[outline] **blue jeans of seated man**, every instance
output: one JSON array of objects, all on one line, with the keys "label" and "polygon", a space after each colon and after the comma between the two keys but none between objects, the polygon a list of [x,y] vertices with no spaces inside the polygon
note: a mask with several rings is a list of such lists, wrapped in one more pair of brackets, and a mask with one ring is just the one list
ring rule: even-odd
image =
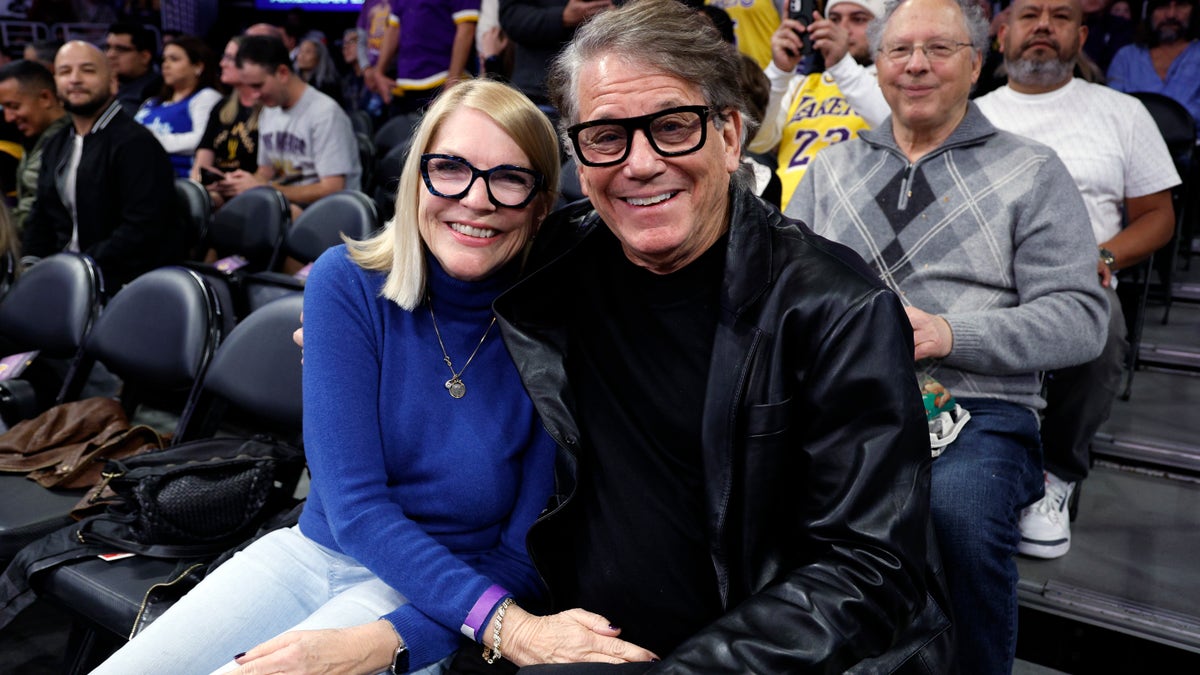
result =
[{"label": "blue jeans of seated man", "polygon": [[[310,541],[296,527],[271,532],[231,558],[100,666],[92,675],[127,675],[133,673],[198,673],[225,672],[231,668],[234,656],[287,631],[346,627],[373,622],[408,601],[355,560]],[[415,673],[422,675],[436,675],[445,671],[453,654]]]},{"label": "blue jeans of seated man", "polygon": [[1011,673],[1015,656],[1017,628],[1017,566],[1014,558],[1019,540],[1018,524],[1020,509],[1042,497],[1044,484],[1037,416],[1029,408],[994,399],[957,397],[958,403],[972,415],[958,437],[933,463],[931,475],[931,516],[941,552],[954,612],[954,626],[960,672],[975,675]]}]

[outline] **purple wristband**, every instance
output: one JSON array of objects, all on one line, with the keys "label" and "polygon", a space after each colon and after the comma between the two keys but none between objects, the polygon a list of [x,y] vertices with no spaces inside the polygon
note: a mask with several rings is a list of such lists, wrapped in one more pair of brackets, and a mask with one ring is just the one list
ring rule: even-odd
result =
[{"label": "purple wristband", "polygon": [[492,585],[483,593],[474,605],[461,627],[460,632],[473,641],[478,642],[477,634],[480,630],[498,603],[505,597],[510,595],[507,590],[497,585]]}]

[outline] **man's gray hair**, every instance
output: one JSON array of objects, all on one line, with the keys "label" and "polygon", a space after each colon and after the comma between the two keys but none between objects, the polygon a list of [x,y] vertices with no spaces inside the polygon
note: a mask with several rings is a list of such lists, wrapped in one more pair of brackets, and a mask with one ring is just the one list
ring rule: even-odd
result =
[{"label": "man's gray hair", "polygon": [[675,0],[632,0],[625,5],[601,12],[578,29],[573,39],[551,63],[548,74],[548,88],[552,102],[560,112],[559,129],[565,147],[572,148],[565,132],[566,128],[579,122],[579,74],[584,65],[607,55],[614,55],[628,63],[643,67],[648,73],[657,72],[676,77],[699,87],[707,105],[714,110],[718,128],[722,125],[721,112],[733,107],[746,115],[738,75],[740,66],[736,49],[722,39],[712,23],[706,17]]},{"label": "man's gray hair", "polygon": [[[990,47],[989,30],[989,22],[978,0],[950,0],[957,4],[961,10],[964,17],[965,27],[976,58],[982,59],[988,52]],[[893,14],[902,4],[910,0],[888,0],[882,15],[874,19],[868,26],[868,37],[871,51],[873,56],[879,52],[884,31]]]}]

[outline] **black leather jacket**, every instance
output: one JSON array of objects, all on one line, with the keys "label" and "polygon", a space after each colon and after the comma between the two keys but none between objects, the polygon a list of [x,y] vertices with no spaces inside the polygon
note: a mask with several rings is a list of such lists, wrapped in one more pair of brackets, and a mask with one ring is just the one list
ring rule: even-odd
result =
[{"label": "black leather jacket", "polygon": [[[820,238],[740,188],[733,188],[725,277],[707,387],[702,437],[710,550],[725,614],[655,665],[655,673],[949,672],[952,668],[947,602],[933,566],[928,522],[930,455],[926,425],[913,368],[911,330],[900,303],[850,250]],[[581,440],[564,366],[572,290],[588,280],[574,278],[572,261],[588,243],[588,234],[604,224],[582,204],[564,212],[542,229],[531,265],[544,264],[495,302],[504,338],[543,421],[560,446],[554,504],[531,528],[528,541],[534,563],[548,585],[552,611],[567,610],[553,599],[571,562],[563,542],[583,513],[571,507]]]}]

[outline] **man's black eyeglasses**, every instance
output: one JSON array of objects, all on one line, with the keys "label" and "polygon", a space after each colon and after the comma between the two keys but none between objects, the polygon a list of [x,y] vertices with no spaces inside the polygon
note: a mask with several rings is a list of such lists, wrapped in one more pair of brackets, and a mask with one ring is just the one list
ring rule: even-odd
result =
[{"label": "man's black eyeglasses", "polygon": [[427,189],[436,196],[451,199],[460,199],[468,193],[477,178],[483,177],[490,203],[500,207],[521,208],[527,205],[544,186],[545,178],[538,172],[527,168],[510,165],[499,165],[486,170],[479,170],[461,157],[446,154],[426,153],[421,156],[420,171]]},{"label": "man's black eyeglasses", "polygon": [[601,167],[619,164],[627,158],[630,151],[634,131],[641,129],[654,150],[665,158],[689,154],[701,148],[706,141],[708,116],[713,112],[708,106],[691,105],[675,107],[642,116],[628,118],[595,120],[574,125],[567,130],[580,163],[586,166]]}]

